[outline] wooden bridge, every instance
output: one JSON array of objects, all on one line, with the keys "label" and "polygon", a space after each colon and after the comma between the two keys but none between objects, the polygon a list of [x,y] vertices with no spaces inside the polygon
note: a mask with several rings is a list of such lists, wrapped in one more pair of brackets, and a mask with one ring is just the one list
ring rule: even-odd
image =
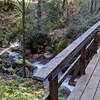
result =
[{"label": "wooden bridge", "polygon": [[74,90],[69,97],[68,100],[100,100],[100,53],[98,54],[99,53],[95,54],[93,58],[88,65],[86,71],[86,75],[82,76],[79,83],[78,82]]},{"label": "wooden bridge", "polygon": [[[74,90],[72,92],[68,98],[68,100],[100,100],[100,52],[97,53],[98,45],[99,47],[100,35],[100,21],[99,21],[89,29],[79,37],[79,38],[74,41],[66,48],[51,60],[41,69],[37,70],[37,72],[33,75],[33,79],[44,82],[47,78],[49,81],[49,93],[45,98],[45,100],[58,100],[58,89],[69,74],[71,74],[71,78],[69,82],[69,84],[73,85],[77,84],[76,85]],[[59,72],[63,69],[65,69],[66,67],[67,69],[64,73],[60,79],[58,79]],[[79,73],[80,73],[81,77],[80,81],[76,84],[77,83],[74,80]],[[92,57],[92,59],[89,63],[90,57]],[[69,68],[67,65],[69,65],[70,64]]]}]

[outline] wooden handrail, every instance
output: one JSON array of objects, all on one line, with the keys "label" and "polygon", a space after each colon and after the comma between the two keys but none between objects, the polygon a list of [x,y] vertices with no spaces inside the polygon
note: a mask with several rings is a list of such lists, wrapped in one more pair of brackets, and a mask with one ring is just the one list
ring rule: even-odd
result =
[{"label": "wooden handrail", "polygon": [[67,65],[71,60],[81,49],[93,36],[94,35],[96,30],[100,25],[100,21],[99,21],[94,25],[82,35],[71,44],[60,53],[56,56],[50,61],[45,65],[43,69],[37,70],[37,71],[33,76],[33,78],[38,80],[43,81],[48,78],[48,77],[52,75],[52,74],[56,69],[58,72],[56,73],[60,72],[58,71],[61,70],[63,65],[62,65],[63,63],[66,64],[64,63],[65,61]]},{"label": "wooden handrail", "polygon": [[[49,87],[50,93],[48,97],[51,100],[57,100],[58,94],[58,88],[66,78],[67,76],[71,71],[71,69],[75,68],[75,71],[72,76],[73,76],[71,80],[72,83],[74,79],[78,72],[80,71],[81,74],[84,74],[85,72],[86,67],[85,64],[86,57],[86,53],[89,47],[93,44],[94,44],[95,50],[97,50],[97,46],[98,42],[99,42],[97,38],[98,38],[97,30],[100,26],[100,21],[99,21],[89,29],[77,39],[74,41],[66,48],[56,56],[47,63],[43,68],[39,69],[34,73],[33,78],[34,79],[40,81],[45,81],[47,78],[49,81]],[[58,75],[61,70],[67,66],[64,65],[68,65],[73,59],[78,53],[78,57],[76,57],[76,59],[64,74],[58,82]],[[79,62],[80,67],[75,67],[76,63],[80,60],[80,64]]]}]

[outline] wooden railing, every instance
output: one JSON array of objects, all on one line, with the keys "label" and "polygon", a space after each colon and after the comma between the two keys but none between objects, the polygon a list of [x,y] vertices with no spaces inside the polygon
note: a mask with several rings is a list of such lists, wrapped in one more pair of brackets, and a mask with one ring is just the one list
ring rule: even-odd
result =
[{"label": "wooden railing", "polygon": [[[33,79],[44,82],[47,78],[49,81],[49,95],[44,99],[47,100],[58,100],[58,89],[63,82],[71,72],[74,72],[70,75],[72,75],[71,80],[70,78],[69,84],[71,84],[75,85],[75,81],[74,80],[78,73],[82,74],[81,75],[85,74],[86,64],[86,59],[91,55],[87,55],[90,54],[90,51],[94,51],[91,53],[96,53],[98,47],[99,39],[100,36],[99,35],[100,21],[99,21],[89,29],[77,39],[73,42],[66,48],[56,56],[47,63],[42,69],[38,69],[34,75],[33,74]],[[67,67],[69,68],[64,72],[64,73],[60,79],[58,79],[58,75],[61,70]],[[67,66],[70,62],[72,64],[69,67]]]}]

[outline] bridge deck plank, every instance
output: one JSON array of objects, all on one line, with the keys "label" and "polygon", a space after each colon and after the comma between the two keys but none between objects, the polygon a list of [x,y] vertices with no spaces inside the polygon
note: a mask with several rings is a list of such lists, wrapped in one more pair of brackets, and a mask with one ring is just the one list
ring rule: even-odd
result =
[{"label": "bridge deck plank", "polygon": [[[95,54],[94,56],[88,65],[86,71],[86,75],[82,76],[79,82],[79,84],[78,82],[75,88],[68,98],[67,100],[96,100],[100,100],[100,96],[99,94],[99,98],[97,97],[95,97],[97,94],[98,97],[98,95],[99,92],[100,93],[100,90],[98,90],[98,92],[98,93],[97,92],[96,94],[98,87],[100,80],[100,55],[99,54]],[[95,98],[97,99],[94,99],[94,96]]]}]

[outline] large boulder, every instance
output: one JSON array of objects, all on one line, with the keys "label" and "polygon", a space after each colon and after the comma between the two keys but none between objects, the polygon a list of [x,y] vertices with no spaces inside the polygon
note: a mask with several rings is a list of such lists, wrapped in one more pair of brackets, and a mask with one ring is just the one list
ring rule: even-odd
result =
[{"label": "large boulder", "polygon": [[[19,60],[18,60],[14,62],[12,67],[14,68],[16,73],[21,76],[24,77],[24,70],[23,60],[21,59]],[[25,60],[25,72],[26,76],[25,77],[32,77],[32,76],[34,72],[34,71],[38,68],[34,66],[27,60]]]},{"label": "large boulder", "polygon": [[52,43],[58,39],[59,38],[63,38],[65,36],[66,30],[67,29],[57,29],[59,30],[55,30],[52,32],[48,33],[48,37],[51,41],[51,43]]},{"label": "large boulder", "polygon": [[72,92],[69,90],[70,89],[64,86],[61,86],[59,89],[59,95],[58,93],[59,96],[59,100],[61,98],[65,98],[62,100],[66,100],[70,94]]},{"label": "large boulder", "polygon": [[[67,100],[67,99],[71,92],[70,89],[64,86],[60,86],[60,88],[58,90],[58,100]],[[44,98],[48,95],[49,91],[49,86],[45,84],[45,88],[47,92],[43,98],[43,100],[44,100]]]},{"label": "large boulder", "polygon": [[42,55],[46,58],[44,59],[51,59],[53,57],[53,53],[52,55],[51,53],[47,51],[48,52],[46,52]]}]

